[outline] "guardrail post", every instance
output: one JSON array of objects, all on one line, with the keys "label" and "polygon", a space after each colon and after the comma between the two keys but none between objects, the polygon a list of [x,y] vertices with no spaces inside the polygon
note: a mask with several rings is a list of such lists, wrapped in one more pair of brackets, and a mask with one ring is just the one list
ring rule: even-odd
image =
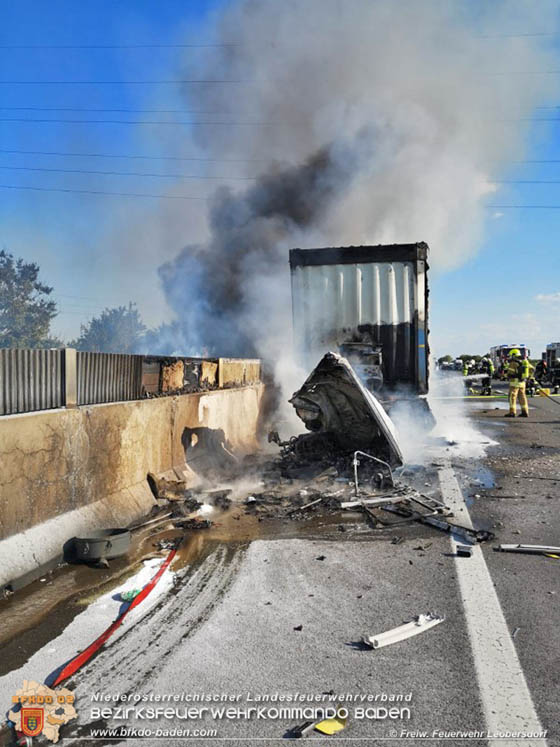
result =
[{"label": "guardrail post", "polygon": [[76,349],[68,348],[64,348],[64,389],[63,393],[64,397],[64,406],[67,408],[72,408],[77,406],[77,353]]}]

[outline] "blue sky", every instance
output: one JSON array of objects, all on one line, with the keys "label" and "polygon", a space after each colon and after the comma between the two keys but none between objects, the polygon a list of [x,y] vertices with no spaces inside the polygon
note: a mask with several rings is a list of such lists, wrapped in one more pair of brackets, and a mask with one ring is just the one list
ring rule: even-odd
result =
[{"label": "blue sky", "polygon": [[[432,328],[439,343],[436,347],[437,354],[449,349],[454,355],[463,349],[481,352],[483,346],[512,342],[526,342],[532,346],[532,354],[537,358],[547,343],[560,338],[560,249],[558,239],[560,224],[560,209],[502,209],[488,210],[484,239],[475,257],[452,272],[431,275]],[[488,198],[488,204],[513,205],[560,205],[560,121],[531,123],[529,131],[527,152],[521,155],[520,160],[536,162],[511,163],[508,172],[499,175],[501,180],[536,181],[558,181],[558,184],[503,184],[497,193]],[[556,109],[540,109],[535,112],[535,119],[560,119],[560,107]],[[456,329],[466,344],[456,340]]]},{"label": "blue sky", "polygon": [[[205,202],[182,202],[181,213],[156,211],[157,199],[0,189],[0,244],[10,252],[40,263],[44,280],[54,286],[60,312],[53,329],[67,339],[77,334],[80,324],[105,307],[137,301],[148,324],[164,320],[166,309],[155,268],[178,251],[175,228],[178,224],[186,243],[203,235]],[[121,48],[131,44],[181,44],[202,29],[208,16],[228,0],[172,1],[127,0],[80,3],[58,0],[49,3],[36,1],[5,4],[0,32],[1,81],[74,80],[171,80],[188,68],[188,56],[200,54],[201,50]],[[560,338],[560,255],[558,248],[559,210],[489,210],[485,234],[476,257],[454,271],[431,276],[431,309],[432,345],[436,353],[484,352],[491,343],[528,342],[536,355],[547,342]],[[236,175],[232,167],[185,162],[24,154],[0,152],[0,185],[160,194],[173,186],[178,194],[205,198],[213,185],[202,180],[167,180],[159,178],[23,170],[33,168],[168,173],[206,176],[216,174]],[[0,119],[188,119],[187,115],[115,112],[36,111],[41,109],[186,109],[177,85],[78,85],[22,84],[0,84]],[[190,128],[167,130],[146,125],[0,122],[0,149],[11,150],[160,155],[170,153],[167,140],[182,137],[177,153],[185,157],[192,153]],[[522,160],[555,160],[559,163],[512,164],[504,179],[560,180],[560,122],[531,124],[530,145]],[[503,185],[487,202],[491,204],[560,205],[560,184]],[[120,49],[6,49],[18,45],[120,45]],[[560,118],[560,108],[537,111],[535,117]]]},{"label": "blue sky", "polygon": [[[560,210],[535,209],[517,210],[489,210],[484,239],[476,256],[452,272],[431,274],[431,325],[436,353],[449,350],[453,355],[463,351],[483,352],[483,347],[493,344],[524,342],[532,346],[532,353],[536,358],[547,343],[560,338],[560,249],[558,239],[560,224]],[[560,180],[560,152],[556,125],[535,125],[528,160],[559,160],[557,164],[513,164],[509,178],[523,180]],[[560,185],[516,185],[502,189],[487,201],[495,204],[546,205],[560,205]]]},{"label": "blue sky", "polygon": [[[157,245],[161,226],[155,227],[153,254],[146,250],[136,253],[130,248],[123,257],[107,239],[107,231],[115,232],[115,221],[123,232],[133,232],[136,224],[158,206],[158,200],[0,189],[1,246],[14,254],[39,263],[45,280],[53,286],[60,311],[53,330],[67,339],[79,332],[79,325],[105,307],[137,301],[145,314],[156,296],[154,318],[159,323],[163,305],[155,270],[159,262],[182,247],[175,244],[162,253]],[[4,4],[0,45],[87,45],[182,44],[220,3],[213,0],[157,3],[133,0],[78,3],[68,0],[40,1]],[[0,79],[5,81],[48,80],[176,80],[185,54],[199,55],[200,50],[126,48],[110,49],[2,49]],[[188,119],[189,116],[126,112],[32,111],[16,107],[87,109],[186,109],[175,85],[39,85],[5,84],[0,85],[0,100],[0,119],[91,119],[140,120]],[[163,173],[203,173],[199,164],[117,158],[68,157],[1,152],[0,165],[19,169],[0,169],[0,184],[7,185],[159,194],[165,192],[175,180],[17,170],[27,168]],[[151,127],[120,124],[34,123],[0,122],[0,149],[44,152],[161,155],[169,151]],[[209,191],[204,183],[176,182],[184,194],[205,195]],[[184,205],[195,223],[200,221],[205,202]],[[188,131],[183,154],[189,153]]]}]

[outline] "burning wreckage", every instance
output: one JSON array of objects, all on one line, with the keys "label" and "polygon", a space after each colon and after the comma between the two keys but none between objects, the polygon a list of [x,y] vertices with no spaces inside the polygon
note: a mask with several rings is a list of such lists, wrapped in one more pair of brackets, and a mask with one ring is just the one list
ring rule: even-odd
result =
[{"label": "burning wreckage", "polygon": [[[402,523],[419,521],[456,534],[468,543],[489,538],[490,534],[459,527],[441,519],[451,513],[443,504],[396,479],[404,460],[394,425],[389,415],[395,402],[413,411],[430,429],[435,422],[427,404],[429,365],[428,326],[428,246],[423,242],[409,244],[296,249],[290,251],[293,321],[296,354],[307,366],[323,357],[290,401],[308,432],[283,441],[277,431],[269,432],[269,441],[278,444],[281,456],[274,460],[261,453],[238,461],[223,438],[195,447],[202,459],[189,447],[189,437],[185,442],[187,464],[199,463],[204,484],[213,481],[210,490],[241,482],[250,474],[256,475],[262,487],[245,499],[246,511],[261,519],[301,519],[320,512],[361,511],[371,526],[390,528]],[[225,469],[212,475],[213,468],[221,464]],[[399,518],[389,517],[383,511],[399,514]],[[232,491],[233,503],[241,497]]]},{"label": "burning wreckage", "polygon": [[394,425],[375,396],[362,384],[348,361],[336,353],[327,353],[313,371],[300,389],[293,395],[290,402],[310,433],[294,437],[286,442],[280,441],[276,433],[270,434],[268,439],[276,442],[281,448],[287,474],[306,467],[336,465],[343,471],[348,459],[353,460],[356,453],[364,455],[374,462],[382,483],[387,478],[392,479],[391,467],[402,465],[403,460]]},{"label": "burning wreckage", "polygon": [[[198,482],[187,490],[185,483],[178,483],[172,491],[169,482],[152,478],[152,489],[167,505],[169,500],[192,503],[187,529],[210,529],[214,521],[218,528],[231,519],[242,521],[244,515],[249,523],[243,525],[249,530],[253,521],[268,522],[259,531],[278,532],[282,523],[331,516],[325,527],[336,521],[339,531],[360,530],[363,519],[370,528],[383,532],[408,524],[421,523],[452,534],[468,546],[493,537],[491,533],[458,525],[449,520],[453,514],[443,503],[419,490],[413,479],[405,483],[404,460],[394,425],[378,398],[366,388],[349,362],[337,353],[329,352],[322,359],[290,401],[308,431],[283,442],[277,431],[269,433],[268,441],[277,444],[280,451],[278,457],[262,452],[245,456],[235,455],[221,433],[197,442],[195,446],[185,438],[187,464],[197,465]],[[202,522],[201,506],[212,506],[219,514],[210,514],[212,520]]]},{"label": "burning wreckage", "polygon": [[[241,509],[250,521],[298,521],[327,513],[340,517],[339,530],[346,531],[345,519],[360,514],[370,527],[381,530],[418,522],[449,532],[470,545],[492,537],[491,533],[450,523],[451,511],[435,498],[420,491],[414,481],[404,482],[403,455],[390,413],[397,401],[421,413],[428,428],[434,423],[424,395],[428,392],[428,329],[427,244],[415,244],[295,250],[290,252],[295,337],[301,360],[322,358],[290,401],[307,432],[283,441],[277,431],[269,433],[268,441],[278,445],[281,453],[275,458],[263,452],[242,457],[233,452],[222,431],[205,428],[185,429],[182,438],[187,469],[183,479],[149,474],[148,483],[159,502],[148,525],[167,520],[177,530],[210,529],[214,522],[202,516],[207,508],[221,512],[225,521],[242,519]],[[172,503],[173,514],[159,515]],[[180,541],[165,535],[163,543]]]},{"label": "burning wreckage", "polygon": [[[269,441],[277,443],[281,450],[280,471],[283,479],[305,481],[309,488],[303,493],[313,500],[291,509],[290,514],[318,510],[322,506],[329,510],[362,510],[372,527],[389,529],[409,522],[419,522],[453,534],[469,543],[492,539],[492,533],[458,525],[446,520],[453,514],[445,505],[396,479],[394,471],[403,465],[403,457],[394,425],[376,396],[364,386],[347,360],[338,354],[329,352],[322,359],[290,401],[309,432],[282,442],[277,432],[269,433]],[[396,515],[401,519],[388,521],[377,513],[378,508]],[[335,490],[327,489],[330,481]]]}]

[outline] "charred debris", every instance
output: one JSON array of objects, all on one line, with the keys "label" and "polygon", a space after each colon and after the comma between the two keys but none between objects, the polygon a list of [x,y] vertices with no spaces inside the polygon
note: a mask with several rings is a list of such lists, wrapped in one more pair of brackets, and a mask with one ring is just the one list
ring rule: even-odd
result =
[{"label": "charred debris", "polygon": [[[178,548],[192,532],[233,524],[231,520],[270,523],[268,532],[276,533],[279,523],[317,520],[313,526],[336,527],[343,532],[371,531],[384,533],[396,543],[403,540],[393,530],[406,525],[422,524],[453,535],[465,545],[461,552],[466,555],[469,546],[493,538],[493,533],[456,524],[451,510],[434,496],[421,491],[427,476],[424,468],[405,467],[394,424],[376,396],[366,388],[347,359],[331,351],[325,355],[290,401],[307,432],[284,441],[276,431],[268,433],[268,441],[279,448],[243,456],[234,453],[223,431],[207,428],[185,429],[182,438],[187,468],[162,474],[148,474],[147,481],[156,501],[151,514],[133,526],[90,533],[86,538],[73,538],[65,544],[65,560],[92,563],[97,567],[107,567],[108,560],[127,551],[128,545],[118,552],[112,550],[115,534],[131,543],[131,534],[146,530],[153,551],[160,552]],[[76,553],[76,546],[88,547],[87,555]]]},{"label": "charred debris", "polygon": [[392,481],[392,467],[402,466],[403,456],[399,446],[394,425],[374,395],[364,387],[348,361],[336,353],[327,353],[290,401],[309,433],[295,437],[283,443],[276,432],[269,434],[269,439],[281,447],[284,475],[290,477],[300,477],[322,467],[335,466],[342,476],[352,467],[359,455],[368,460],[369,472],[375,470],[379,482]]},{"label": "charred debris", "polygon": [[335,353],[327,353],[290,400],[308,432],[284,441],[276,431],[269,433],[268,442],[279,447],[277,456],[263,453],[236,457],[223,437],[213,433],[211,438],[197,439],[196,453],[185,438],[187,464],[194,465],[200,480],[196,487],[186,490],[187,484],[149,477],[154,495],[166,501],[183,501],[194,509],[202,503],[224,512],[235,506],[244,506],[245,513],[259,520],[302,521],[318,516],[340,514],[340,531],[347,531],[343,517],[346,512],[357,512],[370,528],[386,530],[412,523],[420,523],[461,536],[461,541],[473,543],[491,538],[491,534],[460,526],[450,521],[452,512],[433,496],[422,493],[412,471],[403,467],[403,457],[394,425],[377,398],[363,385],[348,360]]}]

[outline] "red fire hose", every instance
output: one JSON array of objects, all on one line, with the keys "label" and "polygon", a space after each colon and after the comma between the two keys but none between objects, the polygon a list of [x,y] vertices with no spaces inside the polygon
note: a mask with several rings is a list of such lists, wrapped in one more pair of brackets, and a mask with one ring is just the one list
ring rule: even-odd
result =
[{"label": "red fire hose", "polygon": [[129,612],[140,604],[150,593],[156,585],[172,561],[178,549],[173,549],[169,554],[160,568],[151,580],[132,601],[129,605],[105,631],[83,651],[67,663],[59,673],[54,682],[50,686],[54,688],[73,675],[97,653],[103,645],[121,624]]}]

